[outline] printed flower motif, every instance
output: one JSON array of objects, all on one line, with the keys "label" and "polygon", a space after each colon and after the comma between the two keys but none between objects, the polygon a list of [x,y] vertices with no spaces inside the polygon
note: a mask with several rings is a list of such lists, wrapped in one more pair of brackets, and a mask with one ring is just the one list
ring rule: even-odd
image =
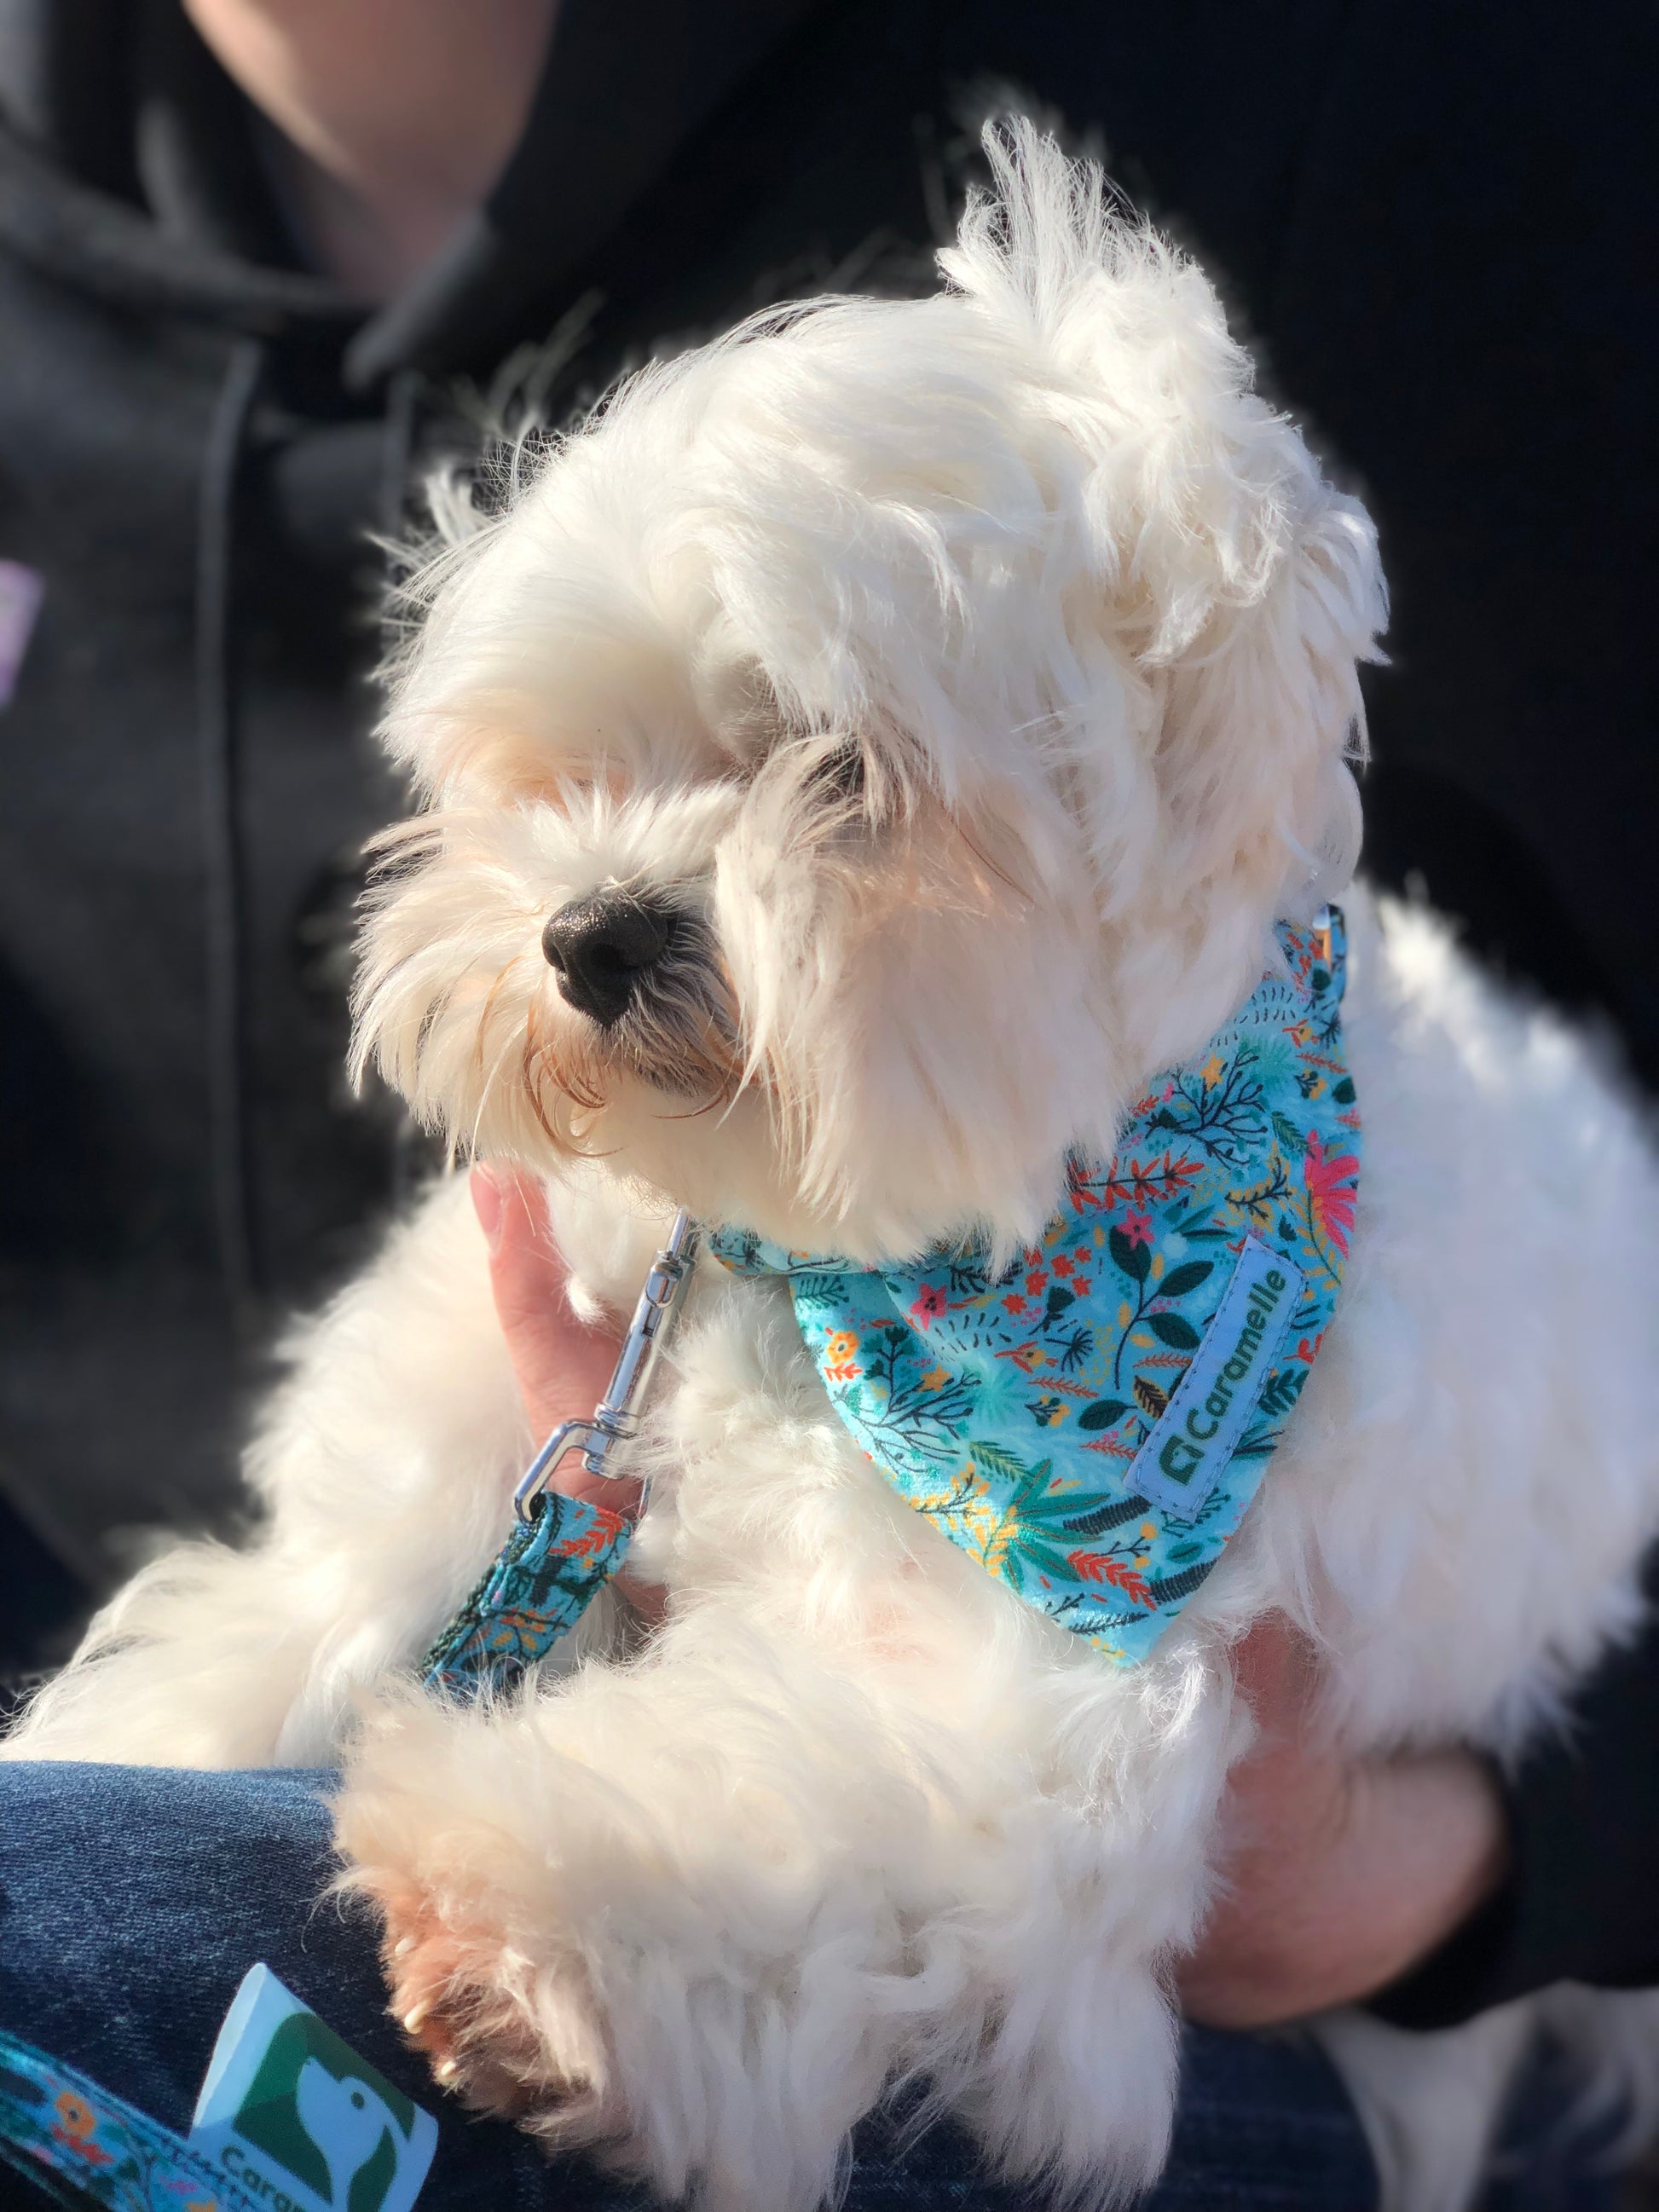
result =
[{"label": "printed flower motif", "polygon": [[1071,1275],[1074,1263],[1072,1257],[1064,1254],[1057,1254],[1051,1262],[1054,1275],[1063,1277]]},{"label": "printed flower motif", "polygon": [[1012,1360],[1024,1372],[1030,1373],[1047,1364],[1048,1355],[1037,1344],[1028,1341],[997,1355]]},{"label": "printed flower motif", "polygon": [[1204,1064],[1200,1071],[1201,1080],[1206,1086],[1213,1087],[1220,1082],[1226,1065],[1219,1054],[1212,1053]]},{"label": "printed flower motif", "polygon": [[936,1391],[945,1387],[951,1380],[949,1370],[942,1365],[937,1365],[924,1372],[919,1378],[920,1387],[929,1391]]},{"label": "printed flower motif", "polygon": [[929,1322],[944,1315],[948,1308],[945,1291],[940,1285],[922,1284],[908,1310],[923,1328]]},{"label": "printed flower motif", "polygon": [[73,2091],[64,2090],[55,2100],[56,2120],[50,2131],[56,2140],[96,2167],[111,2163],[112,2154],[94,2142],[98,2123],[96,2114],[82,2098]]},{"label": "printed flower motif", "polygon": [[1317,1231],[1346,1257],[1355,1218],[1358,1160],[1350,1153],[1327,1155],[1318,1131],[1309,1132],[1304,1169],[1312,1217]]},{"label": "printed flower motif", "polygon": [[858,1379],[863,1370],[855,1361],[860,1345],[859,1334],[852,1329],[838,1329],[830,1332],[825,1344],[823,1371],[827,1380],[846,1383]]},{"label": "printed flower motif", "polygon": [[1029,1302],[1025,1297],[1017,1293],[1010,1293],[1002,1299],[1003,1306],[1009,1314],[1016,1316],[1024,1316],[1028,1311]]},{"label": "printed flower motif", "polygon": [[1153,1225],[1150,1217],[1143,1212],[1129,1212],[1122,1215],[1118,1225],[1125,1242],[1132,1246],[1143,1244],[1150,1246],[1153,1238]]},{"label": "printed flower motif", "polygon": [[1026,1290],[1032,1296],[1039,1295],[1046,1286],[1049,1279],[1048,1270],[1040,1267],[1030,1270],[1026,1275]]}]

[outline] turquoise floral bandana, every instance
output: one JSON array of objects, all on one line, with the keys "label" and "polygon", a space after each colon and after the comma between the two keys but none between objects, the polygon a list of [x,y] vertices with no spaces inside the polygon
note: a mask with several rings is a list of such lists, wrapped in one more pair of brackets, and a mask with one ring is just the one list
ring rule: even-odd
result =
[{"label": "turquoise floral bandana", "polygon": [[1310,928],[1278,925],[1281,959],[1200,1058],[1160,1078],[1133,1109],[1112,1161],[1071,1163],[1066,1202],[1038,1244],[994,1279],[973,1249],[930,1253],[911,1264],[872,1270],[774,1247],[739,1230],[718,1232],[709,1248],[734,1273],[786,1276],[799,1326],[839,1417],[905,1500],[1024,1599],[1122,1663],[1139,1660],[1211,1571],[1254,1496],[1319,1349],[1338,1297],[1355,1217],[1361,1122],[1340,1031],[1346,945],[1341,915],[1328,908]]},{"label": "turquoise floral bandana", "polygon": [[[1141,1658],[1211,1571],[1249,1505],[1318,1352],[1340,1289],[1355,1216],[1361,1124],[1340,1033],[1346,948],[1342,916],[1331,908],[1310,929],[1278,926],[1281,959],[1200,1059],[1161,1078],[1133,1109],[1112,1161],[1071,1163],[1066,1205],[1037,1245],[995,1280],[971,1248],[875,1271],[775,1247],[738,1229],[714,1234],[708,1248],[733,1273],[787,1277],[799,1322],[837,1412],[857,1442],[908,1502],[1024,1598],[1126,1664]],[[571,1627],[623,1559],[634,1524],[611,1510],[545,1490],[418,1668],[429,1689],[463,1698],[514,1686]]]}]

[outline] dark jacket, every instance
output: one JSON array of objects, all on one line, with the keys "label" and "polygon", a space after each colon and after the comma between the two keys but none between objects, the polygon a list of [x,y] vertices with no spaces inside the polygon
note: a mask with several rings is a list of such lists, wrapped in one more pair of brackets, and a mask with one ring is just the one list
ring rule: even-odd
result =
[{"label": "dark jacket", "polygon": [[1135,10],[1038,0],[565,0],[524,143],[472,231],[404,297],[368,318],[299,265],[267,182],[252,113],[169,0],[0,0],[0,557],[44,579],[45,599],[0,727],[0,1483],[33,1530],[95,1584],[111,1572],[110,1529],[223,1516],[236,1440],[276,1317],[338,1279],[391,1202],[408,1148],[388,1101],[354,1104],[343,1090],[345,931],[362,838],[398,805],[368,744],[380,567],[367,533],[398,526],[419,456],[465,442],[483,398],[528,394],[556,421],[629,360],[803,289],[915,288],[958,194],[989,87],[1012,88],[1103,140],[1123,184],[1217,265],[1277,387],[1374,505],[1395,592],[1394,666],[1373,683],[1372,866],[1395,882],[1416,869],[1486,947],[1563,999],[1608,1010],[1638,1066],[1659,1069],[1659,975],[1653,962],[1649,611],[1654,314],[1638,264],[1655,234],[1644,111],[1656,34],[1644,10],[1488,9],[1274,0],[1246,10],[1188,0]]}]

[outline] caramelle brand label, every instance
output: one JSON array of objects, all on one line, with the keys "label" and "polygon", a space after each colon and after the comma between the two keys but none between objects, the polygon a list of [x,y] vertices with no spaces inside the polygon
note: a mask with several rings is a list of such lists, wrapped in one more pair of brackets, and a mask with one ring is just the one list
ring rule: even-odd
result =
[{"label": "caramelle brand label", "polygon": [[1200,1512],[1242,1438],[1303,1287],[1302,1272],[1292,1263],[1252,1237],[1246,1239],[1231,1281],[1168,1407],[1146,1437],[1124,1477],[1128,1491],[1149,1499],[1174,1518],[1192,1521]]},{"label": "caramelle brand label", "polygon": [[436,2123],[362,2059],[260,1963],[244,1978],[220,2033],[196,2109],[189,2142],[214,2160],[242,2191],[274,2212],[410,2212],[438,2144]]}]

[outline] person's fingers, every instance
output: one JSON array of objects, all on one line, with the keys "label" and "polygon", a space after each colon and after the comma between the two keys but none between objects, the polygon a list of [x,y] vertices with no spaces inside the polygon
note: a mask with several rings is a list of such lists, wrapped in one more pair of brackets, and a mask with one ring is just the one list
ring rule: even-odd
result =
[{"label": "person's fingers", "polygon": [[[546,1193],[533,1175],[514,1175],[510,1168],[477,1167],[471,1179],[474,1208],[489,1247],[489,1283],[528,1419],[538,1443],[564,1420],[580,1420],[598,1405],[617,1363],[621,1337],[615,1330],[580,1320],[568,1298],[571,1278],[546,1216]],[[639,1504],[639,1485],[589,1474],[574,1452],[549,1474],[549,1488],[629,1514]],[[661,1613],[661,1593],[623,1571],[617,1583],[647,1620]]]},{"label": "person's fingers", "polygon": [[1274,1613],[1257,1622],[1233,1650],[1233,1671],[1238,1691],[1247,1698],[1256,1723],[1257,1733],[1247,1765],[1298,1738],[1317,1682],[1317,1653],[1307,1637],[1281,1613]]},{"label": "person's fingers", "polygon": [[562,1421],[590,1414],[605,1390],[614,1367],[621,1337],[610,1328],[586,1324],[572,1310],[568,1296],[569,1272],[551,1236],[544,1192],[538,1179],[482,1164],[472,1170],[471,1185],[474,1206],[489,1245],[490,1277],[495,1307],[532,1427],[542,1437]]},{"label": "person's fingers", "polygon": [[1501,1808],[1487,1772],[1470,1753],[1451,1751],[1356,1763],[1346,1771],[1313,1760],[1304,1787],[1291,1790],[1270,1849],[1248,1845],[1228,1851],[1224,1817],[1220,1872],[1225,1885],[1190,1955],[1177,1965],[1176,1980],[1184,2011],[1203,2025],[1233,2029],[1265,2027],[1362,1999],[1408,1972],[1460,1927],[1503,1881],[1507,1852]]},{"label": "person's fingers", "polygon": [[[483,1164],[471,1170],[473,1204],[489,1247],[490,1278],[496,1311],[532,1431],[539,1442],[565,1420],[588,1416],[599,1401],[614,1370],[622,1335],[610,1326],[586,1323],[573,1310],[568,1296],[569,1273],[551,1234],[544,1190],[538,1179]],[[550,1475],[549,1487],[620,1511],[631,1512],[640,1501],[637,1484],[589,1476],[574,1453]],[[661,1616],[662,1592],[625,1571],[617,1577],[617,1586],[647,1622]]]},{"label": "person's fingers", "polygon": [[1478,1761],[1460,1752],[1358,1762],[1341,1757],[1316,1723],[1316,1652],[1280,1618],[1255,1627],[1235,1652],[1236,1675],[1257,1720],[1256,1741],[1230,1777],[1216,1839],[1221,1883],[1194,1950],[1176,1966],[1176,1983],[1188,2015],[1213,2027],[1264,2027],[1361,1997],[1406,1972],[1454,1929],[1498,1883],[1504,1866],[1504,1834],[1496,1795]]}]

